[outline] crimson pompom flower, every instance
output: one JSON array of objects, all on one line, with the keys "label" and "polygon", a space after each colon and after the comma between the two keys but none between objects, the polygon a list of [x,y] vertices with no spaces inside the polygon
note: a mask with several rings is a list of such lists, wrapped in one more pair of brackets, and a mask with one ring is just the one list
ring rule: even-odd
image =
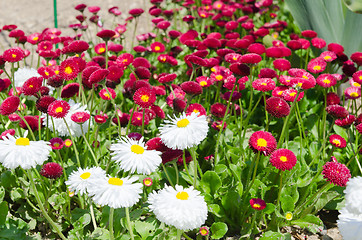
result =
[{"label": "crimson pompom flower", "polygon": [[271,97],[266,100],[266,109],[268,113],[277,118],[282,118],[288,116],[290,112],[290,107],[288,103],[282,98],[278,97]]},{"label": "crimson pompom flower", "polygon": [[309,38],[313,38],[317,37],[317,33],[315,31],[311,30],[305,30],[301,32],[301,35],[304,37]]},{"label": "crimson pompom flower", "polygon": [[9,134],[12,136],[16,135],[15,134],[15,130],[13,129],[7,129],[9,130],[4,130],[6,131],[2,132],[0,136],[0,140],[4,139],[2,138],[8,135]]},{"label": "crimson pompom flower", "polygon": [[12,48],[5,50],[2,56],[5,61],[10,62],[18,62],[22,60],[25,56],[24,51],[19,48],[15,47],[13,48]]},{"label": "crimson pompom flower", "polygon": [[[107,88],[107,89],[104,89],[100,90],[99,95],[103,100],[110,100],[111,98],[114,99],[116,98],[116,94],[115,90],[111,88]],[[108,91],[106,90],[108,89]]]},{"label": "crimson pompom flower", "polygon": [[54,150],[58,150],[62,149],[64,145],[64,141],[60,138],[58,137],[54,137],[56,138],[53,138],[49,140],[51,148]]},{"label": "crimson pompom flower", "polygon": [[49,162],[44,165],[43,166],[41,170],[40,169],[40,174],[45,177],[48,178],[52,179],[56,179],[62,176],[63,172],[63,168],[57,163],[53,162]]},{"label": "crimson pompom flower", "polygon": [[134,70],[134,71],[139,78],[142,79],[149,79],[151,77],[151,73],[149,69],[145,67],[141,66],[140,66],[138,67]]},{"label": "crimson pompom flower", "polygon": [[122,68],[126,67],[132,63],[134,59],[134,56],[132,54],[128,53],[124,53],[122,54],[116,59],[116,63]]},{"label": "crimson pompom flower", "polygon": [[[27,115],[29,116],[24,116],[24,120],[22,119],[20,120],[19,125],[22,128],[26,130],[30,129],[27,127],[29,126],[32,131],[38,131],[39,129],[39,116],[35,116]],[[27,124],[25,122],[26,120]]]},{"label": "crimson pompom flower", "polygon": [[70,42],[68,46],[67,47],[68,51],[72,53],[81,53],[88,50],[89,46],[89,45],[86,41],[80,40],[75,40],[71,42]]},{"label": "crimson pompom flower", "polygon": [[178,76],[174,73],[170,74],[165,74],[161,76],[159,76],[158,81],[161,83],[165,83],[170,82],[176,79],[177,77]]},{"label": "crimson pompom flower", "polygon": [[307,66],[308,71],[309,71],[314,74],[319,73],[324,71],[327,65],[327,63],[321,58],[317,58],[310,61]]},{"label": "crimson pompom flower", "polygon": [[50,116],[57,118],[64,118],[67,114],[69,111],[70,107],[69,103],[63,100],[54,100],[48,107],[48,111],[47,111]]},{"label": "crimson pompom flower", "polygon": [[214,116],[219,118],[223,118],[226,112],[227,105],[226,107],[224,104],[220,103],[215,103],[210,106],[210,113]]},{"label": "crimson pompom flower", "polygon": [[212,128],[218,131],[223,130],[225,130],[227,126],[227,124],[225,121],[224,124],[222,120],[217,120],[215,121],[211,124],[211,126]]},{"label": "crimson pompom flower", "polygon": [[344,93],[347,100],[348,99],[353,99],[351,100],[358,99],[361,95],[361,89],[357,87],[349,87],[347,88],[346,88]]},{"label": "crimson pompom flower", "polygon": [[240,60],[242,55],[237,53],[232,52],[227,54],[224,57],[226,62],[231,63],[238,63]]},{"label": "crimson pompom flower", "polygon": [[207,114],[206,110],[201,104],[197,103],[192,103],[194,104],[191,104],[187,107],[186,111],[186,115],[191,115],[192,112],[200,114],[198,116],[206,115]]},{"label": "crimson pompom flower", "polygon": [[102,43],[100,43],[94,46],[94,51],[95,49],[96,54],[101,55],[105,53],[106,47],[104,42]]},{"label": "crimson pompom flower", "polygon": [[98,13],[100,11],[100,7],[98,6],[89,6],[88,8],[89,12],[93,13],[94,14]]},{"label": "crimson pompom flower", "polygon": [[80,86],[79,83],[72,83],[65,85],[62,89],[61,94],[61,98],[70,98],[76,95],[77,94],[78,94]]},{"label": "crimson pompom flower", "polygon": [[259,55],[263,54],[264,52],[265,54],[266,49],[264,45],[260,43],[253,43],[248,46],[247,51],[250,53],[255,53]]},{"label": "crimson pompom flower", "polygon": [[358,70],[360,71],[356,71],[352,76],[353,80],[358,83],[361,84],[362,84],[362,70]]},{"label": "crimson pompom flower", "polygon": [[86,112],[75,112],[75,113],[71,115],[71,120],[79,124],[83,124],[85,122],[89,120],[90,116],[90,114]]},{"label": "crimson pompom flower", "polygon": [[101,112],[101,113],[94,116],[94,119],[96,123],[101,124],[105,123],[107,121],[108,117],[108,115],[104,113]]},{"label": "crimson pompom flower", "polygon": [[278,75],[275,70],[268,68],[264,68],[260,69],[260,71],[258,75],[259,78],[277,78],[278,76]]},{"label": "crimson pompom flower", "polygon": [[170,22],[165,20],[166,21],[161,21],[157,23],[156,27],[160,29],[165,30],[169,27],[170,27],[171,23]]},{"label": "crimson pompom flower", "polygon": [[343,164],[336,161],[331,161],[333,162],[328,162],[323,166],[323,170],[322,173],[325,179],[329,182],[335,185],[342,186],[340,187],[345,187],[348,181],[351,177],[350,170]]},{"label": "crimson pompom flower", "polygon": [[340,100],[339,96],[335,93],[334,92],[331,92],[327,93],[326,99],[327,101],[327,106],[337,104],[337,105],[340,104]]},{"label": "crimson pompom flower", "polygon": [[17,110],[20,103],[20,101],[19,97],[15,96],[10,96],[3,101],[0,106],[0,114],[5,116],[9,115],[13,113]]},{"label": "crimson pompom flower", "polygon": [[[131,124],[134,126],[140,126],[142,125],[143,117],[143,113],[141,112],[134,112],[134,113],[131,120]],[[144,117],[144,125],[148,125],[149,123],[149,119],[148,115],[145,114]]]},{"label": "crimson pompom flower", "polygon": [[64,80],[62,76],[58,74],[59,75],[55,75],[47,79],[47,84],[52,87],[57,88],[63,85],[64,81]]},{"label": "crimson pompom flower", "polygon": [[156,137],[149,140],[145,143],[145,145],[147,148],[147,150],[154,150],[162,152],[169,150],[169,149],[162,141],[160,137]]},{"label": "crimson pompom flower", "polygon": [[197,80],[195,81],[199,83],[201,87],[208,87],[213,84],[212,83],[212,82],[209,77],[205,76],[200,76],[198,77],[194,80]]},{"label": "crimson pompom flower", "polygon": [[356,119],[356,117],[355,116],[350,114],[351,115],[349,115],[345,118],[341,119],[337,119],[335,120],[335,124],[341,127],[348,127],[353,124]]},{"label": "crimson pompom flower", "polygon": [[270,155],[276,149],[277,145],[276,139],[273,137],[271,133],[264,131],[257,131],[252,134],[249,140],[249,145],[251,149],[255,152],[260,152],[264,154],[266,156]]},{"label": "crimson pompom flower", "polygon": [[345,139],[341,136],[337,134],[334,134],[329,137],[329,141],[334,147],[341,148],[345,148],[347,144]]},{"label": "crimson pompom flower", "polygon": [[349,114],[347,110],[342,106],[335,104],[334,105],[330,105],[326,107],[326,109],[327,113],[334,117],[339,118],[346,118]]},{"label": "crimson pompom flower", "polygon": [[129,14],[133,16],[133,17],[137,17],[141,15],[144,11],[142,8],[137,8],[129,10]]},{"label": "crimson pompom flower", "polygon": [[185,100],[178,98],[174,98],[173,101],[173,109],[177,112],[183,112],[187,104]]},{"label": "crimson pompom flower", "polygon": [[105,30],[102,30],[96,34],[97,36],[101,38],[105,41],[109,41],[110,39],[116,35],[116,32],[112,30],[107,29],[103,29]]},{"label": "crimson pompom flower", "polygon": [[95,70],[90,76],[88,80],[90,82],[88,83],[94,84],[100,82],[106,78],[109,72],[109,70],[105,69],[99,69]]},{"label": "crimson pompom flower", "polygon": [[259,55],[254,53],[249,53],[244,55],[240,58],[240,62],[243,63],[251,64],[255,64],[259,63],[262,59],[263,58]]},{"label": "crimson pompom flower", "polygon": [[32,77],[25,81],[25,82],[22,87],[22,93],[25,95],[29,95],[27,96],[33,95],[38,92],[39,92],[42,85],[43,79],[42,77]]},{"label": "crimson pompom flower", "polygon": [[318,76],[316,80],[316,83],[324,88],[328,88],[333,86],[336,85],[337,81],[335,77],[331,74],[322,74]]},{"label": "crimson pompom flower", "polygon": [[356,52],[354,53],[350,56],[351,60],[357,64],[357,65],[361,66],[362,64],[362,52]]},{"label": "crimson pompom flower", "polygon": [[326,62],[331,62],[336,59],[337,59],[337,57],[336,53],[335,53],[331,51],[325,51],[320,54],[320,58],[321,58]]},{"label": "crimson pompom flower", "polygon": [[311,41],[313,47],[314,46],[316,48],[320,49],[325,47],[326,45],[326,43],[324,39],[315,37],[315,39],[314,37]]},{"label": "crimson pompom flower", "polygon": [[63,78],[65,80],[70,80],[74,79],[77,76],[79,72],[79,68],[75,60],[70,58],[68,58],[62,62],[59,69],[59,73]]},{"label": "crimson pompom flower", "polygon": [[273,90],[276,86],[276,83],[270,78],[260,78],[253,81],[252,86],[255,89],[259,91],[265,92]]},{"label": "crimson pompom flower", "polygon": [[36,106],[37,110],[38,110],[44,113],[47,113],[48,109],[48,106],[57,99],[53,98],[55,97],[49,96],[43,96],[39,98],[36,102]]},{"label": "crimson pompom flower", "polygon": [[198,95],[202,93],[202,88],[199,83],[192,81],[187,81],[185,82],[184,82],[180,85],[182,90],[186,93],[193,95]]},{"label": "crimson pompom flower", "polygon": [[147,108],[151,106],[156,100],[156,96],[154,92],[151,88],[147,87],[142,87],[138,89],[137,89],[135,93],[134,94],[133,99],[135,103],[143,108]]},{"label": "crimson pompom flower", "polygon": [[291,150],[285,149],[277,149],[271,154],[270,159],[270,163],[276,168],[283,171],[288,170],[290,170],[296,165],[297,159],[295,155]]},{"label": "crimson pompom flower", "polygon": [[249,201],[252,208],[256,210],[263,210],[266,206],[266,205],[265,201],[259,198],[251,198],[253,199],[249,199],[251,200]]}]

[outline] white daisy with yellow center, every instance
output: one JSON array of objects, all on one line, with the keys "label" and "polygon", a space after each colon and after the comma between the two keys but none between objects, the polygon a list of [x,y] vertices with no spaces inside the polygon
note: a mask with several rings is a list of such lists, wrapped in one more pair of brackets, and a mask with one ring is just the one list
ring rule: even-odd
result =
[{"label": "white daisy with yellow center", "polygon": [[92,198],[95,203],[102,206],[106,205],[112,208],[120,208],[131,207],[138,202],[141,196],[142,190],[142,183],[135,183],[139,179],[136,177],[119,178],[115,177],[108,177],[105,179],[101,179],[93,184],[88,189],[89,194]]},{"label": "white daisy with yellow center", "polygon": [[127,136],[120,139],[119,143],[112,144],[109,149],[114,152],[111,153],[111,159],[120,165],[121,169],[128,171],[132,173],[136,172],[139,174],[149,174],[155,171],[162,162],[161,152],[154,150],[147,150],[143,141],[143,137],[139,140],[132,139]]},{"label": "white daisy with yellow center", "polygon": [[199,113],[192,112],[188,117],[184,112],[180,117],[170,118],[170,120],[165,120],[165,123],[159,128],[160,132],[160,137],[164,144],[168,147],[174,149],[178,149],[182,150],[188,148],[190,148],[196,145],[200,144],[200,142],[206,138],[208,130],[209,129],[207,120],[205,115],[199,116]]},{"label": "white daisy with yellow center", "polygon": [[170,186],[165,186],[165,188],[157,192],[156,191],[152,192],[149,196],[148,203],[150,203],[149,207],[153,212],[158,220],[168,225],[176,227],[177,229],[186,231],[201,227],[206,221],[208,212],[206,203],[202,195],[201,196],[199,191],[195,190],[192,186],[188,188],[184,188],[180,185],[176,185],[175,189]]},{"label": "white daisy with yellow center", "polygon": [[43,164],[47,160],[52,149],[49,142],[46,142],[42,140],[38,141],[30,141],[30,139],[26,137],[27,135],[27,131],[23,137],[16,138],[9,134],[8,134],[0,140],[0,161],[5,168],[14,169],[20,166],[24,169],[29,169],[37,166]]},{"label": "white daisy with yellow center", "polygon": [[75,192],[75,194],[81,194],[81,195],[87,192],[88,187],[92,185],[94,181],[98,181],[100,179],[106,179],[106,173],[102,168],[98,167],[88,168],[88,167],[84,169],[80,168],[79,168],[75,171],[73,171],[66,182],[65,182],[71,192]]}]

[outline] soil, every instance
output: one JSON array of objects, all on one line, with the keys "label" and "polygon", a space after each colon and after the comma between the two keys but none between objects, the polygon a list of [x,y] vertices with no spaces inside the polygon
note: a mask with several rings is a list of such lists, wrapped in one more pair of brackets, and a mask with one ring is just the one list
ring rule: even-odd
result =
[{"label": "soil", "polygon": [[[23,30],[26,35],[37,32],[41,32],[45,28],[54,28],[54,18],[53,1],[47,0],[0,0],[0,27],[11,24],[17,25],[19,29]],[[142,8],[146,11],[151,6],[148,0],[86,0],[82,1],[74,0],[60,0],[57,4],[57,12],[58,28],[62,31],[62,35],[67,35],[74,36],[74,32],[69,28],[69,24],[78,23],[74,17],[80,13],[73,8],[80,3],[84,3],[88,6],[98,6],[102,8],[98,14],[104,22],[104,26],[111,28],[111,19],[107,9],[116,5],[122,13],[118,18],[117,23],[125,24],[125,20],[128,16],[128,10],[135,8]],[[337,227],[336,221],[338,217],[338,211],[322,211],[319,215],[325,225],[325,229],[318,234],[312,234],[305,231],[297,226],[288,227],[283,230],[291,233],[294,239],[299,240],[315,240],[319,239],[326,240],[342,240]],[[136,30],[136,35],[146,33],[152,28],[150,23],[151,17],[147,14],[143,14],[140,18],[140,22]],[[4,32],[0,32],[0,53],[10,47],[10,43]],[[132,39],[133,24],[129,24],[130,31],[126,31],[126,39]],[[90,16],[89,12],[86,11],[86,16]]]}]

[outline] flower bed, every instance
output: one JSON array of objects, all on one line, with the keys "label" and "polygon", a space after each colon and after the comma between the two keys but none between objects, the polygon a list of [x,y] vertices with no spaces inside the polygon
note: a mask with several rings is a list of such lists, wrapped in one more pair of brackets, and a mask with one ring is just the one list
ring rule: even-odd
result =
[{"label": "flower bed", "polygon": [[[75,5],[77,23],[69,25],[74,31],[74,36],[64,36],[59,29],[46,29],[41,33],[25,33],[14,25],[2,26],[13,45],[0,55],[1,134],[0,147],[1,176],[0,199],[0,236],[9,238],[116,239],[186,239],[218,239],[233,236],[248,239],[289,239],[291,234],[279,230],[293,224],[314,233],[323,230],[323,223],[316,215],[321,209],[340,210],[343,206],[345,186],[347,207],[342,208],[339,224],[342,234],[348,234],[350,221],[359,221],[359,206],[353,207],[360,178],[349,179],[362,173],[358,155],[361,151],[359,136],[362,130],[359,100],[361,96],[362,72],[359,68],[362,62],[361,51],[347,57],[341,44],[328,43],[312,30],[299,32],[291,25],[292,19],[283,2],[263,1],[173,1],[151,0],[152,6],[147,13],[142,9],[131,9],[125,23],[116,19],[121,13],[117,6],[108,10],[110,17],[103,22],[98,18],[99,6]],[[141,14],[151,14],[153,32],[135,36]],[[123,38],[126,31],[134,31],[132,40]],[[350,85],[338,96],[342,82]]]}]

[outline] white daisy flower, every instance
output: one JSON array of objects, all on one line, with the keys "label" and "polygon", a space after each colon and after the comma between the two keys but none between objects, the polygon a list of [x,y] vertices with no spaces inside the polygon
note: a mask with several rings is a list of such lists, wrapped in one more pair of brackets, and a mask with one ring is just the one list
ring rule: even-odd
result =
[{"label": "white daisy flower", "polygon": [[100,179],[106,179],[106,173],[102,168],[98,167],[88,168],[88,167],[84,169],[78,167],[78,170],[72,172],[67,181],[65,182],[71,192],[75,192],[77,194],[81,194],[81,195],[87,192],[87,188],[92,185],[94,181],[98,181]]},{"label": "white daisy flower", "polygon": [[164,144],[168,147],[174,149],[181,149],[181,150],[192,147],[199,144],[203,140],[206,138],[208,130],[208,124],[205,115],[199,116],[198,117],[199,113],[192,112],[191,115],[186,116],[184,112],[180,117],[170,118],[170,120],[165,120],[165,124],[161,125],[160,129],[160,137]]},{"label": "white daisy flower", "polygon": [[355,214],[362,214],[362,177],[358,176],[359,177],[354,177],[350,179],[349,180],[344,191],[345,195],[345,199],[346,201],[345,205],[349,212],[351,212]]},{"label": "white daisy flower", "polygon": [[[81,128],[83,128],[84,135],[86,132],[87,134],[89,121],[84,122],[86,123],[80,124],[76,123],[70,119],[72,115],[73,114],[77,112],[85,112],[90,113],[87,109],[86,111],[87,106],[83,106],[79,103],[76,103],[72,100],[69,101],[70,108],[69,112],[67,114],[64,118],[66,121],[70,129],[71,135],[77,137],[81,136],[82,134]],[[53,118],[55,131],[57,131],[60,137],[61,136],[70,136],[67,127],[62,118],[56,119],[58,118]],[[51,131],[54,131],[51,120],[49,120],[48,126]],[[46,119],[47,114],[43,114],[44,119]]]},{"label": "white daisy flower", "polygon": [[158,192],[153,191],[149,196],[148,202],[151,203],[149,207],[153,212],[158,220],[164,223],[175,227],[180,230],[190,230],[201,227],[206,221],[208,212],[206,203],[202,195],[201,196],[199,191],[195,190],[192,186],[184,189],[182,186],[176,184],[175,189],[170,186],[164,186],[166,187]]},{"label": "white daisy flower", "polygon": [[139,141],[129,138],[128,136],[122,138],[119,142],[110,146],[110,150],[113,151],[112,156],[112,160],[120,164],[121,169],[128,171],[132,173],[136,172],[139,174],[149,174],[155,171],[162,162],[161,152],[154,150],[147,150],[143,141],[143,136]]},{"label": "white daisy flower", "polygon": [[27,81],[29,78],[34,77],[41,77],[41,76],[37,71],[36,69],[30,68],[24,67],[26,68],[19,68],[14,74],[14,81],[15,87],[22,87],[26,80]]},{"label": "white daisy flower", "polygon": [[357,240],[361,239],[362,231],[362,214],[357,214],[349,212],[347,208],[342,208],[340,211],[340,215],[338,216],[339,220],[337,220],[338,227],[340,232],[343,237],[343,239],[350,240]]},{"label": "white daisy flower", "polygon": [[50,152],[52,149],[49,142],[46,142],[42,140],[38,141],[30,141],[27,137],[27,131],[23,137],[16,138],[9,134],[8,134],[0,140],[0,161],[5,168],[14,169],[20,166],[24,169],[29,169],[41,164],[48,159]]},{"label": "white daisy flower", "polygon": [[89,195],[92,196],[93,201],[97,204],[102,206],[106,205],[112,208],[121,208],[130,207],[137,203],[141,197],[142,189],[142,183],[133,183],[139,179],[137,177],[123,178],[110,177],[106,179],[101,179],[93,184],[88,188]]}]

